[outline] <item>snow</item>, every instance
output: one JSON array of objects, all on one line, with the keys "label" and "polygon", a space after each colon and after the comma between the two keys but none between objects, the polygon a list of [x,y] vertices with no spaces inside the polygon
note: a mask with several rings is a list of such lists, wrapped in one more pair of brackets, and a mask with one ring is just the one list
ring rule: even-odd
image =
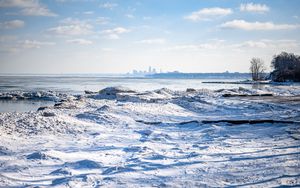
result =
[{"label": "snow", "polygon": [[[86,92],[86,94],[74,96],[67,94],[45,92],[41,94],[9,92],[0,94],[4,100],[29,100],[23,97],[10,98],[6,96],[27,96],[31,99],[42,98],[55,101],[56,105],[41,109],[37,111],[0,113],[0,187],[38,186],[69,187],[164,187],[197,187],[210,186],[215,187],[236,186],[257,187],[300,186],[300,144],[299,140],[300,130],[300,108],[299,87],[280,86],[282,85],[249,90],[243,88],[229,89],[224,89],[216,91],[203,89],[199,90],[175,91],[164,88],[159,90],[139,92],[126,88],[107,88],[98,92]],[[201,123],[205,120],[257,120],[259,119],[288,120],[296,123],[266,123],[234,125],[229,123]],[[224,94],[243,94],[243,97],[224,97]],[[274,96],[250,96],[256,94],[266,94],[266,92]]]}]

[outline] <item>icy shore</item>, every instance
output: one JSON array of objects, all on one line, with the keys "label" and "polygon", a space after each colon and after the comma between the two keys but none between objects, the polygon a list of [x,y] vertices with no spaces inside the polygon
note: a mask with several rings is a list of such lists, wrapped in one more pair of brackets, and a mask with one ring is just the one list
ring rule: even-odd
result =
[{"label": "icy shore", "polygon": [[[300,87],[277,86],[266,88],[262,90],[248,90],[243,88],[215,90],[200,90],[174,91],[165,88],[153,91],[137,92],[131,89],[119,87],[106,88],[98,92],[87,92],[83,95],[77,95],[63,94],[51,92],[16,92],[0,93],[0,100],[18,100],[37,99],[52,100],[56,102],[55,106],[44,107],[36,111],[20,113],[16,112],[0,113],[0,187],[34,186],[81,187],[95,187],[99,186],[114,187],[199,187],[203,186],[224,187],[228,186],[265,187],[271,187],[283,185],[290,186],[300,186]],[[261,122],[234,124],[230,122],[239,120],[275,120],[282,123]]]}]

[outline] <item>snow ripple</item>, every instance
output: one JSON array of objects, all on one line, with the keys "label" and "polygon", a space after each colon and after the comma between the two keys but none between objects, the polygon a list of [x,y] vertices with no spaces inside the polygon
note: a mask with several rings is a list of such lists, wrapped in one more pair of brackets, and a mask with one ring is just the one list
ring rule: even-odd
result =
[{"label": "snow ripple", "polygon": [[[164,89],[140,93],[125,88],[109,88],[98,92],[88,92],[81,96],[73,96],[67,95],[57,99],[61,102],[55,106],[43,109],[36,112],[14,113],[0,113],[0,187],[34,186],[81,187],[95,187],[99,186],[112,187],[164,187],[237,187],[241,186],[252,187],[300,186],[300,146],[299,139],[300,101],[297,95],[285,95],[282,88],[277,89],[271,96],[250,96],[259,93],[265,93],[270,90],[246,90],[242,88],[216,91],[190,89],[185,92],[180,92]],[[234,97],[223,97],[227,93],[238,95]],[[298,93],[288,89],[289,94]],[[52,114],[45,117],[45,112]]]}]

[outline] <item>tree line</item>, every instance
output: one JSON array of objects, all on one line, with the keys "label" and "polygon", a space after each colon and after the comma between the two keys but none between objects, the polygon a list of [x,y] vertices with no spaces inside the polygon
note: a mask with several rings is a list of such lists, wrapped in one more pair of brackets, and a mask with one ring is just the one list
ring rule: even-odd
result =
[{"label": "tree line", "polygon": [[272,70],[269,75],[265,73],[266,69],[266,67],[262,59],[258,58],[252,58],[250,62],[250,72],[252,76],[252,79],[255,81],[265,80],[267,78],[273,80],[271,81],[280,82],[284,82],[289,81],[300,82],[300,56],[298,55],[293,54],[293,53],[282,52],[278,55],[274,55],[273,60],[272,58],[271,65]]}]

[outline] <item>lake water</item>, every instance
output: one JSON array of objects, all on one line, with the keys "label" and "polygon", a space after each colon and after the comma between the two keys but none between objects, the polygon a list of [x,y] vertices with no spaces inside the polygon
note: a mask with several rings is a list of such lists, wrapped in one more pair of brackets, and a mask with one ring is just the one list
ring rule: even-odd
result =
[{"label": "lake water", "polygon": [[53,101],[31,100],[0,100],[0,113],[3,112],[19,112],[36,111],[39,107],[44,106],[53,106],[54,104],[54,102]]},{"label": "lake water", "polygon": [[[119,86],[127,87],[134,90],[140,91],[153,90],[163,88],[167,88],[175,90],[185,90],[189,88],[201,89],[205,88],[210,89],[218,89],[225,88],[227,89],[241,87],[248,88],[252,88],[252,85],[222,84],[215,84],[201,83],[204,81],[238,81],[243,80],[246,78],[236,79],[217,79],[219,78],[211,79],[212,78],[204,79],[167,79],[151,78],[111,77],[89,76],[78,76],[73,76],[0,76],[0,92],[19,91],[46,91],[50,90],[59,92],[75,94],[83,94],[85,90],[98,91],[106,87]],[[0,100],[0,112],[12,112],[16,111],[21,112],[35,110],[42,106],[53,105],[51,102],[43,101],[36,101],[22,100],[14,101]]]},{"label": "lake water", "polygon": [[[175,90],[184,90],[187,88],[191,88],[200,89],[204,88],[211,89],[230,88],[234,88],[239,87],[235,84],[215,84],[201,83],[204,81],[238,81],[243,80],[246,78],[236,79],[217,79],[219,78],[211,79],[212,78],[204,79],[170,79],[148,78],[135,78],[113,77],[70,76],[0,76],[0,92],[20,90],[23,91],[51,90],[76,94],[80,94],[84,92],[84,90],[98,91],[106,87],[117,86],[122,86],[139,91],[154,90],[154,89],[167,88]],[[251,88],[251,85],[238,85],[244,87]]]}]

